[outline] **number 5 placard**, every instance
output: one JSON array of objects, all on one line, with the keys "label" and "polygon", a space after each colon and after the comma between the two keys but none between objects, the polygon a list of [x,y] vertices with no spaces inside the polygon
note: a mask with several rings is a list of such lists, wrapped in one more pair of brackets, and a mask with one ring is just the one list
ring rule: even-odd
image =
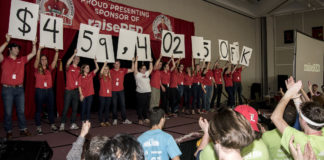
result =
[{"label": "number 5 placard", "polygon": [[100,29],[96,27],[84,24],[81,23],[80,26],[78,38],[77,47],[77,56],[79,56],[94,59],[99,39],[99,31]]},{"label": "number 5 placard", "polygon": [[64,19],[46,15],[45,14],[41,14],[40,17],[40,46],[43,46],[49,48],[54,48],[62,50],[63,48],[63,20]]}]

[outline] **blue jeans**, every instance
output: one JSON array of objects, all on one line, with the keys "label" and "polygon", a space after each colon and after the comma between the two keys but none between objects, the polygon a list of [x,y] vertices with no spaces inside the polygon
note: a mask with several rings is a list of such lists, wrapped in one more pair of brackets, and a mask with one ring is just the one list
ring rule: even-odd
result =
[{"label": "blue jeans", "polygon": [[242,86],[241,82],[233,82],[234,98],[236,102],[237,98],[236,97],[238,96],[240,106],[242,103],[243,105],[242,96]]},{"label": "blue jeans", "polygon": [[89,95],[91,96],[84,97],[83,102],[82,100],[81,116],[81,120],[84,121],[89,120],[90,118],[91,107],[93,98],[93,95]]},{"label": "blue jeans", "polygon": [[[108,122],[109,120],[109,114],[112,98],[113,97],[105,97],[99,96],[100,103],[99,116],[99,120],[100,124],[102,122]],[[104,112],[104,116],[103,118],[103,114]]]},{"label": "blue jeans", "polygon": [[76,119],[77,112],[79,100],[80,99],[79,94],[78,88],[73,90],[65,90],[64,97],[64,106],[62,114],[61,123],[65,123],[66,119],[66,115],[68,111],[71,101],[72,103],[72,112],[71,123],[75,123]]},{"label": "blue jeans", "polygon": [[200,102],[200,98],[201,98],[203,93],[201,92],[203,92],[200,83],[198,86],[198,83],[194,83],[192,86],[193,96],[193,100],[192,105],[194,110],[195,108],[199,109],[201,103]]},{"label": "blue jeans", "polygon": [[217,87],[214,86],[214,92],[212,98],[210,107],[213,108],[214,106],[215,99],[217,98],[216,103],[216,108],[220,108],[220,104],[222,92],[223,89],[222,84],[217,84]]},{"label": "blue jeans", "polygon": [[207,111],[211,110],[210,109],[210,102],[212,90],[212,86],[209,86],[205,85],[206,95],[204,92],[203,95],[203,99],[202,101],[203,105],[203,109],[205,109]]},{"label": "blue jeans", "polygon": [[175,109],[178,110],[178,109],[181,104],[181,98],[183,97],[184,93],[184,85],[178,85],[178,89],[177,87],[179,97],[178,98],[178,104]]},{"label": "blue jeans", "polygon": [[4,108],[4,127],[6,132],[11,132],[12,130],[12,110],[13,102],[15,103],[17,116],[18,118],[19,125],[19,129],[22,130],[26,129],[26,121],[24,113],[24,104],[25,102],[24,91],[23,87],[4,87],[3,85],[2,90],[2,96]]},{"label": "blue jeans", "polygon": [[235,104],[234,93],[233,87],[225,87],[226,93],[227,91],[228,97],[227,106],[232,107],[234,107]]},{"label": "blue jeans", "polygon": [[112,92],[112,96],[113,112],[113,118],[114,120],[118,118],[117,112],[117,108],[118,104],[119,104],[121,111],[122,120],[125,120],[126,118],[126,113],[125,102],[125,98],[124,91],[114,91]]},{"label": "blue jeans", "polygon": [[54,124],[54,97],[53,90],[52,88],[46,89],[44,89],[36,88],[35,93],[36,112],[35,116],[35,120],[36,126],[40,126],[41,124],[41,115],[43,104],[46,104],[48,112],[48,119],[50,124]]},{"label": "blue jeans", "polygon": [[190,103],[190,99],[192,95],[192,90],[191,86],[184,86],[184,107],[185,105],[186,109],[190,109],[191,107]]}]

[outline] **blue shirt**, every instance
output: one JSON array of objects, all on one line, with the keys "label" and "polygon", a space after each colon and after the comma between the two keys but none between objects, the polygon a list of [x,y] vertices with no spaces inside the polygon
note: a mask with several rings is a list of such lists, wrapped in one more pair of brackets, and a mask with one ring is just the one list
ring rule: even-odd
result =
[{"label": "blue shirt", "polygon": [[148,160],[156,159],[157,160],[165,160],[171,158],[173,158],[182,154],[178,146],[175,141],[171,135],[159,129],[154,129],[156,130],[151,130],[144,132],[139,138],[138,136],[138,140],[141,144],[144,150],[145,159]]}]

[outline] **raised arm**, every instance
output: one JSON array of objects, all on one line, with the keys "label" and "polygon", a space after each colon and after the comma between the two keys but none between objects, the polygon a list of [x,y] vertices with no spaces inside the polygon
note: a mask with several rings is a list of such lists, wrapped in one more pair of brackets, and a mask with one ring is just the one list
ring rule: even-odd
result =
[{"label": "raised arm", "polygon": [[100,76],[103,76],[104,69],[107,65],[107,61],[105,61],[103,66],[102,67],[100,71]]},{"label": "raised arm", "polygon": [[96,59],[95,57],[94,62],[96,67],[94,71],[93,71],[95,75],[98,71],[99,69],[99,67]]},{"label": "raised arm", "polygon": [[0,62],[2,62],[4,58],[3,53],[3,52],[9,43],[11,38],[10,34],[9,36],[8,34],[8,32],[5,37],[6,37],[6,41],[0,46]]},{"label": "raised arm", "polygon": [[193,57],[192,60],[192,70],[195,71],[195,62],[194,64],[195,59]]},{"label": "raised arm", "polygon": [[134,69],[135,67],[134,72],[134,76],[136,76],[138,72],[138,68],[137,70],[138,66],[138,58],[137,55],[134,63]]},{"label": "raised arm", "polygon": [[36,50],[37,36],[33,42],[32,41],[33,47],[31,53],[30,52],[27,56],[27,61],[31,60],[36,54]]},{"label": "raised arm", "polygon": [[52,69],[56,68],[57,64],[58,57],[59,53],[59,50],[57,49],[55,49],[55,53],[51,66]]},{"label": "raised arm", "polygon": [[201,142],[196,151],[194,154],[195,157],[197,157],[197,153],[201,150],[202,150],[208,145],[210,137],[209,139],[209,136],[208,131],[209,125],[208,121],[205,119],[201,117],[199,119],[199,125],[202,130],[203,130],[204,134],[202,138]]},{"label": "raised arm", "polygon": [[176,67],[176,66],[173,56],[171,57],[172,67],[170,70],[172,72]]},{"label": "raised arm", "polygon": [[150,74],[151,74],[153,70],[153,65],[152,58],[149,64],[149,71],[148,69],[149,73]]},{"label": "raised arm", "polygon": [[238,66],[239,65],[235,65],[235,66],[231,72],[233,74],[234,73]]},{"label": "raised arm", "polygon": [[66,64],[66,69],[69,67],[77,53],[77,49],[75,49],[73,54],[68,60]]},{"label": "raised arm", "polygon": [[[132,59],[132,66],[130,69],[129,68],[127,73],[129,73],[134,72],[135,68],[134,62],[135,60],[134,56]],[[137,71],[137,68],[136,69]]]},{"label": "raised arm", "polygon": [[302,89],[304,88],[301,88],[301,92],[303,97],[305,100],[306,101],[308,102],[311,101],[304,90]]},{"label": "raised arm", "polygon": [[229,63],[227,63],[227,67],[228,67],[227,71],[224,73],[227,74],[231,73],[231,64]]},{"label": "raised arm", "polygon": [[160,56],[157,60],[154,65],[154,70],[157,70],[158,68],[158,66],[161,60],[162,56],[162,54],[160,54]]},{"label": "raised arm", "polygon": [[41,51],[43,48],[43,46],[39,46],[36,56],[36,58],[34,64],[34,68],[37,69],[40,61],[40,55]]}]

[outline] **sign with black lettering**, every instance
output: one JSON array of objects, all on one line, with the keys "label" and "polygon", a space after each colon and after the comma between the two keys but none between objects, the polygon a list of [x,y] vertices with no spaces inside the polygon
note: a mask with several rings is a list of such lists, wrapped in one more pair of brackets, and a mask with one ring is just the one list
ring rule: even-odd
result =
[{"label": "sign with black lettering", "polygon": [[203,41],[204,43],[203,37],[193,36],[191,37],[192,45],[192,53],[193,55],[191,56],[195,59],[203,59],[204,55],[203,56],[204,48]]},{"label": "sign with black lettering", "polygon": [[171,57],[173,52],[172,50],[173,46],[172,48],[173,42],[173,37],[174,33],[170,31],[164,30],[162,32],[161,49],[161,53],[163,57]]},{"label": "sign with black lettering", "polygon": [[219,52],[220,60],[224,60],[229,61],[229,57],[230,57],[228,49],[228,41],[219,39]]},{"label": "sign with black lettering", "polygon": [[137,38],[137,32],[123,29],[120,29],[119,34],[118,46],[117,53],[117,59],[128,60],[132,60],[135,54],[135,50]]},{"label": "sign with black lettering", "polygon": [[98,40],[99,32],[99,28],[81,23],[80,26],[78,38],[77,47],[77,56],[85,57],[87,58],[94,59],[95,57],[96,52],[99,39]]},{"label": "sign with black lettering", "polygon": [[173,57],[176,58],[185,58],[185,43],[184,45],[185,40],[184,35],[180,34],[174,34],[173,37],[174,35],[173,40]]},{"label": "sign with black lettering", "polygon": [[99,34],[98,39],[99,39],[98,41],[97,50],[95,54],[97,61],[98,62],[102,62],[102,63],[106,62],[110,63],[114,63],[115,61],[113,46],[112,37],[111,35]]},{"label": "sign with black lettering", "polygon": [[14,38],[34,41],[36,37],[37,30],[39,6],[38,4],[30,3],[18,0],[12,0],[11,5],[9,23],[9,27],[8,34],[10,35]]},{"label": "sign with black lettering", "polygon": [[151,53],[150,36],[149,34],[138,34],[136,40],[136,52],[138,57],[138,61],[151,61],[152,59]]},{"label": "sign with black lettering", "polygon": [[239,64],[247,66],[249,66],[249,62],[252,54],[253,49],[245,46],[243,46],[242,50]]},{"label": "sign with black lettering", "polygon": [[203,54],[203,58],[206,62],[210,62],[211,60],[211,41],[209,40],[203,40],[203,45],[204,49],[202,53]]},{"label": "sign with black lettering", "polygon": [[231,57],[230,55],[231,61],[231,63],[234,64],[238,64],[239,58],[240,60],[239,48],[239,44],[238,42],[234,42],[234,43],[229,45],[229,48],[230,52],[229,50]]},{"label": "sign with black lettering", "polygon": [[50,16],[43,14],[41,14],[40,17],[40,44],[38,45],[48,48],[54,48],[62,50],[63,48],[63,19],[61,18]]}]

